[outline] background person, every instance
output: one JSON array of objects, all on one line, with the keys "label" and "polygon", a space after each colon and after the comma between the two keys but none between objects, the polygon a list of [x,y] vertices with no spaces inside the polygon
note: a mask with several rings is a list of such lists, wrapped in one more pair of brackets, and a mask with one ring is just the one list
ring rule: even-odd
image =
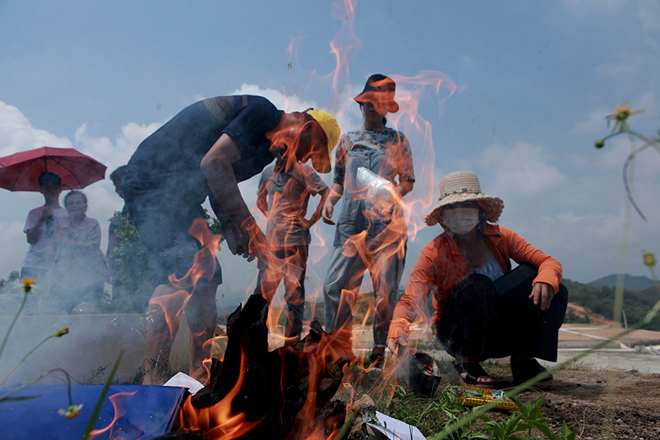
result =
[{"label": "background person", "polygon": [[[109,225],[108,236],[108,244],[106,254],[112,286],[112,299],[115,300],[120,298],[123,278],[118,268],[112,263],[111,254],[113,250],[120,246],[121,242],[117,235],[117,225],[111,221]],[[123,201],[123,189],[121,181],[126,172],[126,166],[124,165],[114,170],[109,177],[115,188],[116,193]],[[124,217],[127,215],[127,208],[125,203],[120,214]]]},{"label": "background person", "polygon": [[[365,270],[369,270],[376,298],[373,317],[374,339],[371,361],[376,368],[383,367],[385,344],[393,309],[398,297],[398,290],[405,262],[406,227],[402,212],[398,208],[385,215],[372,215],[365,203],[365,189],[356,182],[358,167],[364,167],[395,185],[398,196],[402,197],[412,190],[415,181],[412,157],[408,141],[402,133],[385,126],[387,112],[398,112],[399,106],[394,100],[395,84],[391,79],[376,73],[368,79],[362,93],[354,98],[359,104],[364,116],[363,126],[342,136],[336,157],[334,177],[331,194],[323,207],[323,218],[326,223],[332,224],[333,207],[343,195],[344,200],[337,224],[333,252],[324,285],[325,328],[327,332],[339,331],[343,327],[350,331],[353,312]],[[366,231],[366,245],[372,245],[368,263],[348,243],[350,238]]]},{"label": "background person", "polygon": [[63,198],[68,217],[59,221],[56,227],[51,244],[53,259],[53,268],[50,291],[45,297],[47,309],[52,312],[64,312],[69,313],[78,303],[97,301],[101,298],[108,275],[107,266],[104,256],[100,249],[101,233],[99,222],[86,216],[88,204],[86,195],[80,191],[71,191]]},{"label": "background person", "polygon": [[[558,331],[563,321],[568,299],[567,289],[561,284],[562,268],[559,262],[535,248],[511,230],[495,225],[504,207],[502,200],[482,193],[477,175],[471,172],[459,171],[444,176],[440,181],[440,202],[425,219],[429,227],[439,222],[445,231],[425,247],[412,273],[406,292],[397,305],[388,336],[388,348],[397,355],[400,347],[407,347],[410,326],[418,314],[423,314],[429,293],[433,292],[433,307],[432,330],[449,354],[455,357],[454,367],[461,384],[492,387],[494,383],[478,363],[482,360],[510,356],[514,381],[520,383],[546,370],[534,358],[539,358],[554,362],[557,358]],[[531,276],[523,276],[528,262],[534,268]],[[512,271],[510,260],[522,265]]]},{"label": "background person", "polygon": [[[261,175],[258,189],[257,206],[267,217],[267,234],[268,245],[278,259],[287,261],[303,269],[297,281],[284,276],[285,299],[288,309],[285,333],[285,344],[294,345],[300,340],[305,300],[305,289],[304,285],[309,245],[311,241],[310,229],[320,218],[323,205],[329,193],[329,189],[311,166],[296,161],[288,163],[278,158],[277,162],[265,168]],[[271,270],[261,260],[254,294],[263,295],[270,303],[284,274],[279,269]],[[309,220],[305,219],[310,196],[321,195],[321,199],[315,212]]]},{"label": "background person", "polygon": [[[195,220],[203,221],[203,230],[208,231],[202,204],[208,195],[212,207],[222,226],[230,251],[246,258],[266,259],[270,254],[264,234],[257,225],[239,191],[238,183],[257,174],[279,154],[285,162],[311,161],[318,172],[330,172],[330,152],[338,138],[339,128],[333,116],[319,110],[289,113],[278,110],[269,100],[258,96],[242,95],[206,99],[191,105],[183,110],[141,143],[129,161],[122,185],[129,213],[136,225],[149,260],[151,272],[157,285],[149,305],[153,319],[146,334],[148,353],[145,383],[164,383],[163,371],[180,322],[180,311],[184,304],[191,335],[191,376],[200,378],[206,374],[201,362],[210,354],[203,344],[213,336],[216,318],[215,294],[222,277],[212,249],[200,256],[203,272],[192,291],[193,285],[175,287],[168,278],[172,273],[176,279],[182,279],[191,267],[201,244],[187,232]],[[170,327],[165,316],[170,318]]]},{"label": "background person", "polygon": [[59,205],[59,198],[61,191],[61,178],[52,172],[44,172],[38,177],[39,189],[45,200],[44,205],[30,211],[27,217],[24,230],[30,246],[21,270],[21,279],[28,277],[33,278],[37,281],[37,285],[43,281],[50,267],[50,260],[49,247],[56,225],[59,220],[67,217],[67,211]]}]

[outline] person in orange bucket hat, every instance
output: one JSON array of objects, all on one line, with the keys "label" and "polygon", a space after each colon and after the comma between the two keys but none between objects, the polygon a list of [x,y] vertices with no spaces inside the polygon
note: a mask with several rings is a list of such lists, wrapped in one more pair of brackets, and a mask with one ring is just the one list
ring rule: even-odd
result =
[{"label": "person in orange bucket hat", "polygon": [[[424,309],[429,294],[433,292],[433,307],[432,328],[437,338],[450,355],[454,356],[455,380],[463,385],[491,388],[495,382],[478,363],[486,359],[510,356],[514,382],[521,383],[546,370],[535,358],[555,362],[557,358],[558,333],[566,310],[568,295],[566,288],[560,284],[563,269],[558,261],[535,248],[518,234],[497,224],[504,207],[502,200],[482,193],[477,174],[459,170],[440,179],[440,202],[425,219],[428,226],[440,224],[445,231],[423,249],[411,276],[406,292],[397,305],[388,335],[388,347],[395,354],[407,348],[410,326]],[[512,271],[511,260],[520,265]],[[553,379],[550,374],[545,381]]]},{"label": "person in orange bucket hat", "polygon": [[[384,365],[385,341],[393,310],[399,295],[399,285],[405,264],[407,230],[400,199],[413,189],[415,179],[411,149],[405,134],[386,126],[386,114],[399,111],[399,106],[395,100],[395,82],[387,76],[375,74],[368,78],[363,91],[353,99],[359,104],[364,116],[364,125],[343,135],[336,153],[335,169],[331,194],[325,203],[322,214],[325,223],[334,224],[332,217],[335,204],[343,197],[342,207],[337,223],[332,255],[324,283],[324,308],[326,332],[351,331],[353,310],[365,271],[369,270],[375,294],[373,322],[374,345],[369,362],[372,369],[382,369]],[[381,188],[389,187],[377,197],[370,198],[367,181],[378,182]],[[388,206],[379,206],[377,199],[386,200],[391,198],[397,201]],[[362,251],[356,249],[355,241],[363,241]]]}]

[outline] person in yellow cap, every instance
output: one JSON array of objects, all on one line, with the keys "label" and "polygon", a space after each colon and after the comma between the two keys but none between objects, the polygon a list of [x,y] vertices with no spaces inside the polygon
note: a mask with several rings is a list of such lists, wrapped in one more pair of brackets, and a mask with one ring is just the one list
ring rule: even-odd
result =
[{"label": "person in yellow cap", "polygon": [[324,298],[325,330],[330,333],[345,330],[350,335],[353,310],[365,271],[369,270],[376,298],[373,310],[373,325],[374,345],[371,355],[370,363],[373,369],[382,369],[384,363],[385,345],[393,310],[398,299],[399,285],[404,267],[407,236],[405,219],[399,202],[385,209],[374,209],[374,200],[369,200],[370,186],[362,177],[371,175],[375,180],[391,189],[393,198],[398,200],[412,190],[415,179],[410,145],[404,134],[386,126],[386,114],[398,112],[399,106],[394,99],[396,83],[390,78],[376,73],[368,79],[363,91],[354,98],[361,108],[364,118],[363,127],[344,134],[337,149],[333,183],[331,191],[322,211],[323,218],[326,223],[332,224],[333,207],[343,195],[343,205],[337,222],[333,253],[324,283]]},{"label": "person in yellow cap", "polygon": [[[324,173],[330,172],[330,153],[339,138],[339,128],[333,116],[319,110],[286,113],[277,109],[268,99],[259,96],[241,95],[205,99],[188,106],[141,143],[129,161],[121,183],[127,208],[138,230],[149,260],[150,270],[156,287],[149,304],[153,319],[146,333],[147,351],[145,383],[163,383],[165,367],[180,320],[183,304],[191,334],[190,376],[200,378],[204,376],[203,360],[209,356],[209,347],[204,348],[204,343],[213,336],[216,317],[215,293],[221,280],[220,268],[213,257],[202,259],[202,274],[195,286],[188,287],[181,301],[181,285],[175,287],[169,279],[182,279],[192,267],[202,244],[188,232],[192,225],[205,225],[197,220],[206,218],[202,204],[208,196],[212,208],[222,225],[223,234],[232,253],[250,259],[267,260],[272,254],[265,238],[240,193],[238,183],[258,174],[278,156],[285,162],[311,162],[315,170]],[[180,298],[174,302],[168,298]]]}]

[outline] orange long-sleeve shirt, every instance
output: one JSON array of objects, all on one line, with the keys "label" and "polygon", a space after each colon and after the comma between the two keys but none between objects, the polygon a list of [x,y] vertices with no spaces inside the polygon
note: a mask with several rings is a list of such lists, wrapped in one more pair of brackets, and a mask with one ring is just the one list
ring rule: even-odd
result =
[{"label": "orange long-sleeve shirt", "polygon": [[[396,306],[387,338],[407,337],[410,326],[418,314],[424,315],[424,309],[429,293],[433,293],[432,304],[435,310],[432,319],[433,323],[437,323],[452,292],[460,282],[470,275],[469,269],[454,240],[446,232],[437,237],[423,249],[410,278],[410,282],[404,295]],[[538,267],[538,276],[534,279],[533,284],[540,282],[549,284],[557,294],[562,277],[562,267],[558,261],[538,250],[516,233],[503,227],[486,224],[484,235],[487,245],[505,273],[509,272],[508,260],[512,259],[518,264],[526,262]]]}]

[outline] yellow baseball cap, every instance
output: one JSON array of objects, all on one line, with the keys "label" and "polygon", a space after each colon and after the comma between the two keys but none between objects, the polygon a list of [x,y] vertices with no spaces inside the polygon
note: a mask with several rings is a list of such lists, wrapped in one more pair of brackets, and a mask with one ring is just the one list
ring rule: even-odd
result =
[{"label": "yellow baseball cap", "polygon": [[[326,135],[328,150],[328,165],[330,162],[332,149],[334,149],[340,137],[341,131],[339,126],[335,118],[327,112],[320,110],[311,108],[304,111],[307,113],[320,125]],[[329,172],[330,170],[325,171],[316,169],[320,172]]]}]

